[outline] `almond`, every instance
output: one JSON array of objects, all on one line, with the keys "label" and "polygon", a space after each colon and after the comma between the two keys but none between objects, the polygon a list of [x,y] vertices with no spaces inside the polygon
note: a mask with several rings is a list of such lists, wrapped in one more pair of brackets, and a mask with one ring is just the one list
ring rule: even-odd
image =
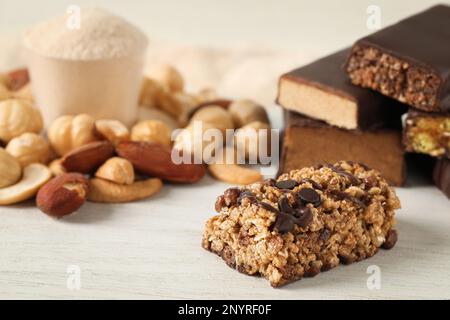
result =
[{"label": "almond", "polygon": [[107,160],[114,156],[114,147],[112,143],[108,141],[100,141],[87,144],[73,150],[66,154],[63,158],[61,164],[67,172],[76,172],[88,174],[95,170]]},{"label": "almond", "polygon": [[36,198],[36,202],[39,209],[50,216],[60,218],[76,211],[85,203],[88,190],[88,180],[82,175],[78,173],[64,173],[54,178],[45,184],[39,191]]},{"label": "almond", "polygon": [[130,161],[136,169],[142,173],[162,179],[170,182],[183,183],[194,183],[200,180],[205,174],[205,168],[203,164],[176,164],[172,161],[170,148],[159,144],[148,142],[121,142],[116,149],[118,155]]},{"label": "almond", "polygon": [[27,84],[30,80],[28,70],[25,68],[20,69],[14,70],[8,73],[9,78],[11,79],[10,88],[11,91],[16,91],[20,89]]}]

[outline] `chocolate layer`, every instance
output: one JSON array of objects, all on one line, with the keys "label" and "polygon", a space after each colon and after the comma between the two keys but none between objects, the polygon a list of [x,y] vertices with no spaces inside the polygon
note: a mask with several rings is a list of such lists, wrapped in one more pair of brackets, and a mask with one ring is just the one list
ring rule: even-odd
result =
[{"label": "chocolate layer", "polygon": [[405,122],[405,126],[403,136],[403,141],[406,151],[411,152],[427,154],[436,157],[450,157],[450,113],[432,113],[410,110],[407,115]]},{"label": "chocolate layer", "polygon": [[325,121],[329,124],[348,129],[372,129],[387,126],[400,126],[400,116],[407,110],[404,105],[375,92],[355,86],[351,83],[342,67],[350,51],[349,49],[345,49],[316,61],[308,65],[292,71],[280,77],[277,101],[284,108],[298,112],[313,118]]},{"label": "chocolate layer", "polygon": [[333,163],[339,161],[351,161],[364,164],[369,167],[377,170],[392,184],[398,186],[403,185],[405,181],[405,171],[406,167],[401,139],[401,131],[393,129],[382,129],[374,131],[346,130],[331,126],[321,121],[314,120],[292,112],[285,112],[285,132],[279,173],[323,163]]},{"label": "chocolate layer", "polygon": [[450,199],[450,160],[445,158],[441,159],[439,159],[436,163],[434,170],[433,177],[433,179],[437,187]]},{"label": "chocolate layer", "polygon": [[357,41],[354,45],[345,67],[351,79],[354,84],[373,89],[398,100],[425,111],[443,111],[450,110],[450,7],[445,5],[437,5],[425,11],[405,19],[393,25]]}]

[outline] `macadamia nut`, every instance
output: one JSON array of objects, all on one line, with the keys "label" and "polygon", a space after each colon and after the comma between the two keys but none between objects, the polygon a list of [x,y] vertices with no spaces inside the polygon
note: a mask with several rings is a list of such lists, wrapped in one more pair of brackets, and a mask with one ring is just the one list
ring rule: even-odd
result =
[{"label": "macadamia nut", "polygon": [[81,114],[76,116],[63,116],[56,119],[51,125],[48,130],[48,137],[51,145],[55,151],[60,156],[62,156],[68,152],[76,148],[91,142],[99,140],[95,134],[95,121],[93,117],[85,114]]},{"label": "macadamia nut", "polygon": [[49,160],[50,156],[50,150],[49,145],[45,139],[40,135],[33,133],[25,133],[11,140],[6,147],[6,151],[17,159],[22,166],[22,168],[32,163],[38,163],[47,164]]},{"label": "macadamia nut", "polygon": [[171,130],[164,122],[156,120],[146,120],[138,123],[132,128],[131,133],[131,141],[142,141],[153,142],[161,144],[167,146],[171,146]]},{"label": "macadamia nut", "polygon": [[38,133],[43,129],[43,120],[40,112],[32,106],[31,102],[25,100],[9,99],[0,102],[0,140],[7,142],[23,133],[29,132]]}]

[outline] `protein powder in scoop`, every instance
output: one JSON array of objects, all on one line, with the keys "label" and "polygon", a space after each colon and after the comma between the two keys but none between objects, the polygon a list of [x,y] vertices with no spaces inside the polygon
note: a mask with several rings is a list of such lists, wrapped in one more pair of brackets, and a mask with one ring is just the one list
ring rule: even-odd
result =
[{"label": "protein powder in scoop", "polygon": [[147,44],[147,38],[139,29],[121,18],[101,9],[81,9],[80,14],[79,28],[74,28],[69,22],[71,16],[67,15],[45,22],[34,27],[25,33],[23,43],[25,50],[25,55],[31,77],[33,90],[38,105],[41,109],[47,125],[60,115],[71,114],[87,113],[99,118],[111,118],[118,119],[127,124],[133,123],[137,115],[138,96],[142,78],[142,72]]}]

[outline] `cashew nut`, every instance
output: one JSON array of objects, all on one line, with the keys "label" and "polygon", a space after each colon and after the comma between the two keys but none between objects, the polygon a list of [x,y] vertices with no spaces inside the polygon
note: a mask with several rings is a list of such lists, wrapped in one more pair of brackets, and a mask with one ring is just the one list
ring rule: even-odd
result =
[{"label": "cashew nut", "polygon": [[88,199],[93,202],[116,203],[128,202],[146,198],[160,191],[163,185],[161,180],[157,178],[153,178],[135,182],[129,185],[119,184],[98,178],[95,178],[90,180],[89,184]]},{"label": "cashew nut", "polygon": [[115,145],[123,141],[126,141],[130,139],[130,134],[128,128],[118,120],[97,120],[95,123],[95,129],[98,134],[111,142]]},{"label": "cashew nut", "polygon": [[7,187],[17,182],[21,178],[22,170],[20,164],[16,158],[11,155],[2,148],[0,148],[0,188]]},{"label": "cashew nut", "polygon": [[24,168],[23,175],[22,179],[17,183],[11,186],[1,189],[0,190],[0,205],[8,205],[20,202],[28,199],[35,195],[41,186],[45,184],[52,176],[51,171],[44,165],[37,163],[33,163]]},{"label": "cashew nut", "polygon": [[222,107],[214,105],[212,105],[200,109],[196,112],[194,114],[191,119],[191,123],[194,121],[202,121],[203,123],[207,123],[220,130],[224,133],[226,129],[234,129],[233,119],[230,113]]},{"label": "cashew nut", "polygon": [[184,88],[184,81],[182,76],[177,69],[170,65],[164,64],[156,66],[149,75],[150,78],[154,79],[163,85],[168,91],[173,92],[182,92]]},{"label": "cashew nut", "polygon": [[228,183],[235,184],[249,184],[260,181],[262,180],[262,176],[258,171],[247,168],[234,164],[210,164],[208,167],[210,174],[217,179]]},{"label": "cashew nut", "polygon": [[242,159],[240,159],[238,155],[232,147],[226,147],[219,151],[218,151],[216,155],[208,161],[209,165],[208,168],[210,173],[213,177],[217,179],[228,183],[237,184],[248,184],[260,181],[262,180],[262,175],[258,171],[238,165]]},{"label": "cashew nut", "polygon": [[237,100],[232,103],[229,107],[229,111],[231,114],[234,122],[237,128],[239,128],[249,123],[254,121],[258,121],[266,123],[269,123],[269,121],[266,110],[261,106],[255,102],[247,99]]},{"label": "cashew nut", "polygon": [[145,77],[142,82],[139,100],[139,104],[142,106],[149,108],[156,108],[156,104],[157,98],[161,93],[163,91],[163,87],[157,82],[155,80]]}]

